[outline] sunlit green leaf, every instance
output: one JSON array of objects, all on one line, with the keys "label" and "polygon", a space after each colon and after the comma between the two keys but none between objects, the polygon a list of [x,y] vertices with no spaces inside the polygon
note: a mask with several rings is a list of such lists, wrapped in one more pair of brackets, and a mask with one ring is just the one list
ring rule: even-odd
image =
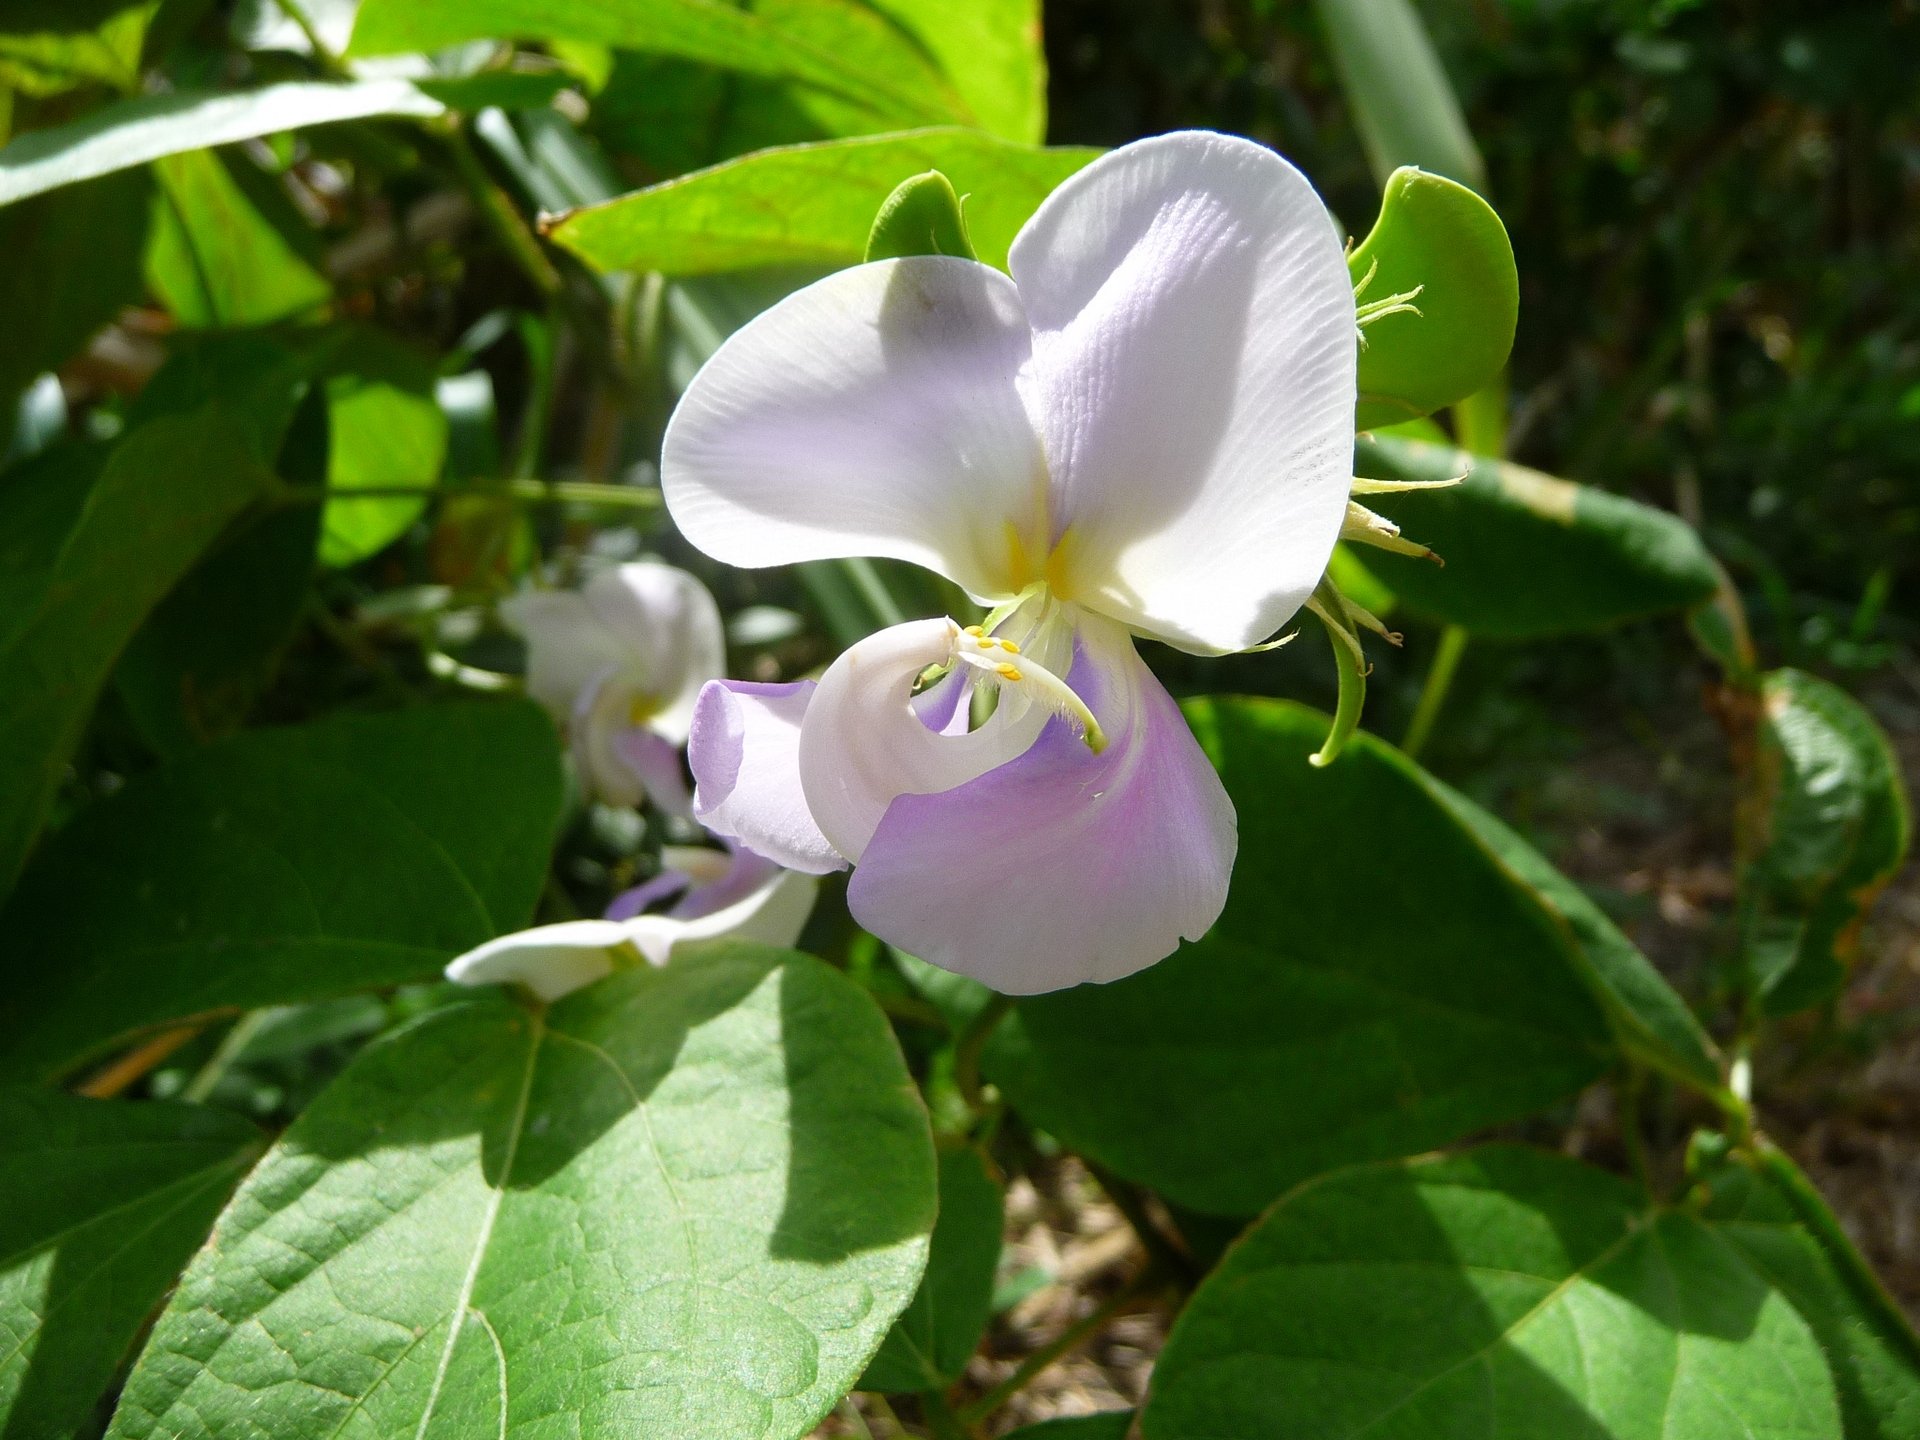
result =
[{"label": "sunlit green leaf", "polygon": [[903,181],[882,204],[873,222],[864,259],[871,261],[909,256],[941,255],[976,259],[967,231],[960,200],[947,177],[938,171],[929,171]]},{"label": "sunlit green leaf", "polygon": [[200,1244],[235,1183],[262,1146],[257,1130],[235,1117],[190,1106],[86,1100],[51,1090],[0,1088],[0,1426],[11,1440],[60,1440],[89,1431],[96,1401],[124,1360],[143,1323]]},{"label": "sunlit green leaf", "polygon": [[859,1389],[884,1392],[944,1389],[960,1378],[980,1341],[990,1315],[995,1273],[1002,1249],[1003,1192],[980,1151],[969,1147],[942,1150],[938,1166],[939,1218],[932,1233],[926,1273],[907,1310],[900,1316],[858,1383]]},{"label": "sunlit green leaf", "polygon": [[947,0],[869,0],[874,8],[892,17],[927,49],[953,86],[980,127],[1008,139],[1037,145],[1045,140],[1047,78],[1039,0],[975,0],[959,5]]},{"label": "sunlit green leaf", "polygon": [[1417,312],[1384,313],[1364,327],[1359,362],[1360,399],[1356,425],[1363,430],[1401,422],[1453,404],[1491,384],[1506,364],[1517,322],[1519,291],[1510,242],[1498,216],[1474,191],[1437,175],[1401,168],[1388,179],[1374,228],[1348,258],[1354,282],[1368,281],[1359,299],[1363,305],[1409,294]]},{"label": "sunlit green leaf", "polygon": [[600,270],[656,270],[675,275],[694,275],[761,266],[792,265],[840,266],[861,263],[876,211],[901,181],[926,170],[941,170],[964,199],[967,225],[980,260],[1003,267],[1013,236],[1051,190],[1099,152],[1082,148],[1040,149],[1002,141],[976,131],[936,129],[767,150],[572,213],[553,227],[550,237]]},{"label": "sunlit green leaf", "polygon": [[0,149],[0,206],[28,196],[141,165],[165,156],[259,137],[281,131],[382,115],[429,117],[441,114],[445,106],[404,80],[384,79],[347,83],[289,82],[241,92],[174,91],[118,101],[67,124],[26,132]]},{"label": "sunlit green leaf", "polygon": [[1566,1157],[1514,1147],[1492,1147],[1452,1159],[1348,1169],[1291,1193],[1246,1234],[1190,1300],[1158,1361],[1142,1426],[1146,1440],[1314,1440],[1333,1435],[1405,1440],[1468,1435],[1480,1440],[1722,1440],[1731,1436],[1837,1440],[1841,1423],[1834,1382],[1814,1333],[1789,1299],[1716,1227],[1682,1210],[1653,1210],[1638,1188]]},{"label": "sunlit green leaf", "polygon": [[87,809],[44,846],[0,917],[0,931],[9,936],[9,1005],[0,1010],[0,1075],[24,1078],[63,1073],[123,1037],[179,1019],[316,999],[433,976],[458,952],[527,924],[547,868],[561,801],[561,778],[553,726],[531,702],[419,706],[386,716],[339,715],[304,727],[250,731],[129,781],[119,792]]},{"label": "sunlit green leaf", "polygon": [[90,83],[131,91],[138,86],[142,50],[151,17],[159,7],[159,0],[12,0],[0,13],[0,85],[27,95],[47,96]]},{"label": "sunlit green leaf", "polygon": [[[1237,805],[1240,833],[1235,878],[1224,914],[1204,939],[1132,978],[1020,1000],[987,1047],[987,1072],[1031,1121],[1070,1147],[1192,1209],[1212,1214],[1250,1214],[1299,1180],[1354,1161],[1415,1153],[1554,1102],[1600,1074],[1621,1039],[1610,1019],[1661,982],[1609,926],[1537,891],[1534,873],[1513,863],[1518,840],[1467,820],[1471,805],[1381,742],[1359,733],[1336,763],[1316,770],[1306,762],[1328,732],[1325,715],[1277,701],[1192,701],[1187,714]],[[1634,1030],[1635,1036],[1672,1031],[1670,1006]],[[1607,982],[1630,968],[1634,985]]]},{"label": "sunlit green leaf", "polygon": [[1782,669],[1762,677],[1756,718],[1755,795],[1739,872],[1741,937],[1750,979],[1772,1013],[1787,1013],[1828,999],[1840,989],[1857,951],[1860,928],[1880,891],[1898,870],[1905,856],[1911,829],[1910,810],[1899,763],[1884,732],[1860,703],[1831,683],[1797,670]]},{"label": "sunlit green leaf", "polygon": [[927,1121],[885,1019],[869,997],[821,961],[787,952],[731,946],[620,974],[535,1014],[495,997],[441,1011],[369,1048],[295,1123],[235,1197],[129,1379],[111,1434],[119,1440],[328,1435],[376,1440],[556,1433],[585,1440],[801,1440],[851,1385],[920,1280],[935,1209],[934,1159]]},{"label": "sunlit green leaf", "polygon": [[1398,523],[1407,535],[1432,548],[1444,564],[1367,549],[1356,558],[1410,609],[1488,636],[1531,637],[1581,632],[1696,605],[1716,593],[1717,567],[1696,532],[1676,515],[1524,467],[1441,446],[1377,436],[1356,442],[1356,469],[1378,479],[1428,481],[1465,477],[1459,486],[1413,493],[1362,495],[1362,502]]},{"label": "sunlit green leaf", "polygon": [[435,396],[436,368],[432,358],[376,330],[357,330],[329,355],[324,385],[330,428],[327,486],[336,491],[418,490],[424,493],[330,499],[325,508],[320,554],[324,564],[344,567],[378,551],[405,532],[428,503],[425,492],[438,481],[447,452],[449,423]]},{"label": "sunlit green leaf", "polygon": [[264,324],[316,308],[330,300],[330,285],[249,200],[216,152],[201,149],[164,157],[153,164],[159,186],[146,265],[150,285],[182,326],[203,328],[242,327]]}]

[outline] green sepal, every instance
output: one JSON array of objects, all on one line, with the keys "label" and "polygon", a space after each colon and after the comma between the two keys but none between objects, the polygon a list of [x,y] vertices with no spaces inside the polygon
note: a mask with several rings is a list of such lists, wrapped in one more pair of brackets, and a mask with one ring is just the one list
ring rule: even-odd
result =
[{"label": "green sepal", "polygon": [[867,244],[865,259],[871,261],[911,256],[940,255],[978,260],[966,228],[961,198],[946,175],[931,169],[901,182],[879,207]]}]

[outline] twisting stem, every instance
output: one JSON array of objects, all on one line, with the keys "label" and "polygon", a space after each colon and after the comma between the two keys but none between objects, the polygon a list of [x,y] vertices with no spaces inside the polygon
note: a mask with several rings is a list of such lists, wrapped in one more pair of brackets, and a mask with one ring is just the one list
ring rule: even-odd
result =
[{"label": "twisting stem", "polygon": [[1468,632],[1460,626],[1448,624],[1443,631],[1434,659],[1423,684],[1414,714],[1401,748],[1409,758],[1417,758],[1426,745],[1447,695],[1468,641]]},{"label": "twisting stem", "polygon": [[564,283],[534,233],[504,190],[496,183],[480,161],[456,119],[435,126],[447,146],[459,176],[493,230],[543,297],[551,301],[560,295]]},{"label": "twisting stem", "polygon": [[955,1083],[969,1107],[977,1112],[987,1108],[980,1081],[980,1063],[986,1044],[992,1033],[1014,1005],[1010,996],[996,994],[966,1026],[956,1038],[954,1068]]},{"label": "twisting stem", "polygon": [[264,1008],[250,1011],[240,1016],[230,1028],[213,1054],[183,1089],[179,1098],[190,1103],[201,1103],[209,1097],[239,1055],[273,1013],[271,1009]]},{"label": "twisting stem", "polygon": [[1655,1194],[1654,1178],[1641,1126],[1641,1099],[1645,1089],[1646,1071],[1637,1063],[1629,1061],[1625,1072],[1616,1086],[1616,1121],[1622,1145],[1634,1175],[1650,1196]]},{"label": "twisting stem", "polygon": [[1155,1266],[1149,1263],[1136,1277],[1089,1315],[1072,1325],[1053,1341],[1030,1354],[1013,1373],[977,1400],[959,1410],[957,1418],[965,1424],[977,1424],[990,1416],[1041,1373],[1102,1329],[1141,1295],[1164,1279]]}]

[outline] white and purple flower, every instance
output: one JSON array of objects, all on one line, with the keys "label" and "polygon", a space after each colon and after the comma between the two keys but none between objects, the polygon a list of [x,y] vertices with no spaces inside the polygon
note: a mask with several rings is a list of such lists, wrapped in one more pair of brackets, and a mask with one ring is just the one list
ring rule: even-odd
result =
[{"label": "white and purple flower", "polygon": [[527,642],[527,689],[563,726],[586,795],[615,806],[638,806],[648,795],[663,810],[685,816],[690,806],[679,752],[688,736],[696,701],[703,685],[725,673],[723,624],[712,596],[694,575],[658,561],[642,561],[603,570],[579,590],[525,590],[500,606],[502,620]]},{"label": "white and purple flower", "polygon": [[1308,182],[1283,159],[1248,140],[1192,131],[1133,144],[1099,159],[1058,188],[1018,235],[1007,274],[967,259],[921,256],[853,267],[797,292],[732,336],[695,379],[668,427],[661,475],[668,504],[684,535],[718,560],[749,567],[858,555],[892,556],[938,570],[994,609],[980,628],[937,617],[888,628],[850,648],[816,684],[711,683],[702,693],[690,727],[696,815],[711,828],[790,868],[818,873],[854,864],[848,903],[867,930],[914,955],[1016,995],[1124,977],[1204,933],[1221,913],[1237,843],[1234,808],[1176,706],[1133,649],[1138,634],[1202,655],[1239,651],[1271,637],[1315,590],[1347,513],[1356,394],[1356,302],[1333,221]]}]

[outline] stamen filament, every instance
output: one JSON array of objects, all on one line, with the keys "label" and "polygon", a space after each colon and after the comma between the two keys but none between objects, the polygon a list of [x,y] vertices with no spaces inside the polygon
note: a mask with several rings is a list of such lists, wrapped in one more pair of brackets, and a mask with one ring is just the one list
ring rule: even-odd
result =
[{"label": "stamen filament", "polygon": [[1044,709],[1073,723],[1080,731],[1091,752],[1098,754],[1105,749],[1108,739],[1090,708],[1065,681],[1028,657],[1018,666],[998,658],[994,651],[1019,654],[1018,645],[989,635],[975,635],[972,627],[963,628],[955,624],[952,633],[952,663],[969,665],[979,676],[1002,688],[1013,688]]}]

